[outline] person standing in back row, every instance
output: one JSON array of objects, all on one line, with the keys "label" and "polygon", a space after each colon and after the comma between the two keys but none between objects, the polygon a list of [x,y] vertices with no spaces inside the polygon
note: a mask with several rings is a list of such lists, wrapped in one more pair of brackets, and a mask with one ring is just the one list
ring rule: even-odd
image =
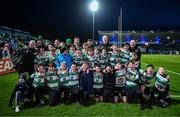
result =
[{"label": "person standing in back row", "polygon": [[[137,55],[137,61],[140,61],[141,57],[141,51],[137,44],[136,45],[136,41],[135,40],[131,40],[130,43],[129,51],[132,53],[136,53]],[[139,68],[141,68],[141,64],[139,62]]]}]

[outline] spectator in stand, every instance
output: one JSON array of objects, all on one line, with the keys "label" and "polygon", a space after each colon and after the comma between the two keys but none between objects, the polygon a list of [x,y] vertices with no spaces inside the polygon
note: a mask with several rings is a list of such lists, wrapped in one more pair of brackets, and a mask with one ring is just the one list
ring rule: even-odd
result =
[{"label": "spectator in stand", "polygon": [[9,44],[5,44],[2,52],[2,57],[3,59],[7,58],[11,58],[10,57]]}]

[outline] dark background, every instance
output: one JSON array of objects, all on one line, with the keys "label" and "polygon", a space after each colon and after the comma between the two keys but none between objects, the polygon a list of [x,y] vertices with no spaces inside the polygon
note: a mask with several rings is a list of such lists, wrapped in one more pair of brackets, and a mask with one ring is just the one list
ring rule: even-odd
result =
[{"label": "dark background", "polygon": [[[68,37],[79,36],[82,40],[87,39],[92,37],[92,13],[89,9],[89,4],[91,0],[1,0],[0,13],[0,25],[18,29],[30,32],[35,35],[42,35],[50,39],[57,37],[59,37],[63,39]],[[180,0],[98,0],[99,4],[99,8],[96,14],[96,27],[95,25],[96,33],[96,38],[98,34],[97,31],[100,30],[104,30],[109,31],[118,29],[118,16],[120,13],[120,7],[124,8],[123,9],[123,30],[159,30],[180,30]]]}]

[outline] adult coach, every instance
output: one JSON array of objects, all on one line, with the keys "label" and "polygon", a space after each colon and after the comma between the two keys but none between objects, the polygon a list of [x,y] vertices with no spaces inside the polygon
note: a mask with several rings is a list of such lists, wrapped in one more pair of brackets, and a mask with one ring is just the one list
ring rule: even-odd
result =
[{"label": "adult coach", "polygon": [[103,35],[102,40],[101,50],[102,48],[106,48],[108,51],[111,50],[111,44],[109,44],[109,40],[107,35]]},{"label": "adult coach", "polygon": [[19,61],[17,65],[16,63],[16,69],[19,74],[26,72],[28,72],[29,76],[32,74],[33,74],[34,70],[34,59],[36,55],[36,53],[37,53],[35,48],[36,44],[37,43],[33,40],[32,39],[29,43],[28,47],[23,47],[18,49],[16,55],[17,58],[18,56],[20,60]]},{"label": "adult coach", "polygon": [[[133,52],[137,53],[137,60],[139,60],[140,62],[141,56],[141,51],[137,44],[136,45],[136,41],[135,40],[131,40],[130,42],[130,46],[129,51],[132,52]],[[140,68],[140,65],[139,66]]]}]

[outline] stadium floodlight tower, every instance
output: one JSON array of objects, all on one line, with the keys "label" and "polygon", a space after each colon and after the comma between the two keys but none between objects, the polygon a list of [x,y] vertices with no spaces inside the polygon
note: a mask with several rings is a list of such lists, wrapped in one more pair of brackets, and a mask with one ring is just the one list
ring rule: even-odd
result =
[{"label": "stadium floodlight tower", "polygon": [[98,9],[98,2],[95,0],[93,0],[90,4],[90,9],[93,13],[93,43],[94,45],[94,41],[95,27],[95,13]]}]

